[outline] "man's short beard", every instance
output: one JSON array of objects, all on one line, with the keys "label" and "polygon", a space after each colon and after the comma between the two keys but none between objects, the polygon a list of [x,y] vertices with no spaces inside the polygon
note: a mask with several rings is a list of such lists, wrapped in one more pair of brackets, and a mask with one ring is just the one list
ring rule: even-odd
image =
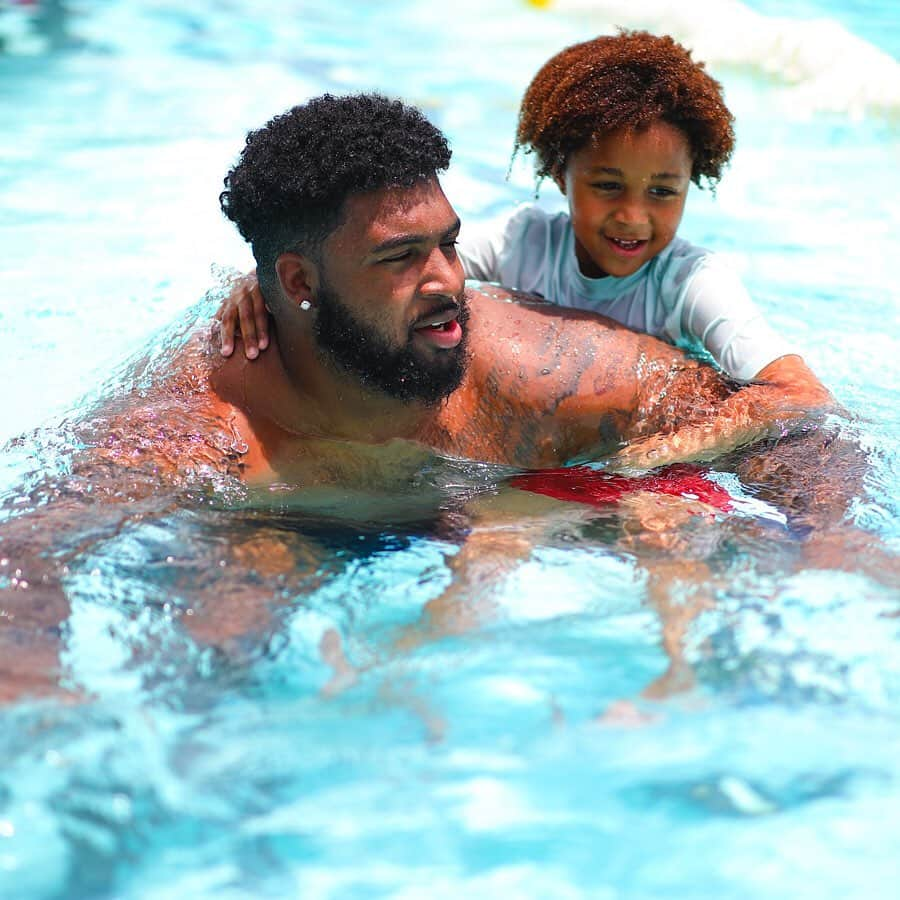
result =
[{"label": "man's short beard", "polygon": [[398,347],[371,326],[362,322],[353,315],[334,290],[323,280],[316,294],[316,317],[314,332],[319,350],[340,369],[357,377],[365,386],[399,400],[434,405],[447,397],[460,385],[467,366],[467,332],[465,325],[468,315],[468,306],[464,293],[456,298],[459,306],[458,322],[463,326],[463,338],[455,348],[440,351],[427,359],[417,352],[412,340],[412,328],[406,344]]}]

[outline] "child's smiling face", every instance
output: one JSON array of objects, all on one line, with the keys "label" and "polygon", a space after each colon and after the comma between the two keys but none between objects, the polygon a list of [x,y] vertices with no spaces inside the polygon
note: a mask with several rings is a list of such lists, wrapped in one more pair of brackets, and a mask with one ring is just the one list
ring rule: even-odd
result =
[{"label": "child's smiling face", "polygon": [[567,197],[576,243],[576,255],[581,272],[588,277],[627,276],[664,249],[674,238],[682,217],[692,170],[692,159],[687,138],[679,129],[660,120],[637,132],[617,132],[596,138],[570,155],[564,172],[557,183]]}]

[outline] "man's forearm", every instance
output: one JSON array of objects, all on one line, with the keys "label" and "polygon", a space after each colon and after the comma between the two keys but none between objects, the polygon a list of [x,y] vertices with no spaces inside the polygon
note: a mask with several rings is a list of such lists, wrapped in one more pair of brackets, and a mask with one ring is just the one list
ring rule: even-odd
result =
[{"label": "man's forearm", "polygon": [[786,434],[811,414],[834,408],[834,399],[799,356],[786,356],[772,363],[760,372],[755,382],[747,385],[719,403],[714,412],[698,421],[688,422],[665,434],[652,435],[631,443],[617,454],[616,461],[623,466],[644,469],[680,462],[707,460],[764,438]]}]

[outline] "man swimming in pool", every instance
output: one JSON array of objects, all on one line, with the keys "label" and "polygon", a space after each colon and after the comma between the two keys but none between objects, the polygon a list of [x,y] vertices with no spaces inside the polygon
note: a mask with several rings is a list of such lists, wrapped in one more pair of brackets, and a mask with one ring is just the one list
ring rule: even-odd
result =
[{"label": "man swimming in pool", "polygon": [[[712,455],[763,435],[748,428],[755,386],[740,388],[671,347],[588,314],[521,301],[514,308],[483,292],[464,290],[463,270],[454,250],[460,224],[436,177],[451,159],[445,139],[417,110],[372,94],[337,98],[326,95],[281,115],[248,137],[242,156],[227,178],[221,206],[254,249],[260,286],[274,319],[277,350],[251,365],[235,355],[212,375],[212,391],[249,449],[241,461],[245,479],[306,484],[323,479],[381,481],[397,456],[397,440],[419,450],[527,468],[558,466],[580,456],[609,456],[628,444],[647,444],[646,463],[655,464]],[[805,405],[826,407],[831,399],[824,391]],[[786,403],[786,422],[798,411]]]},{"label": "man swimming in pool", "polygon": [[[453,249],[460,223],[436,179],[451,157],[445,139],[417,110],[373,94],[337,98],[326,95],[289,111],[249,136],[241,158],[227,178],[222,207],[254,248],[260,283],[274,320],[274,347],[252,365],[240,354],[224,360],[198,335],[150,388],[119,396],[78,435],[83,449],[63,490],[47,489],[28,516],[13,517],[0,528],[0,555],[17,575],[3,602],[6,615],[0,633],[0,668],[15,659],[35,661],[33,620],[50,654],[66,610],[62,587],[67,549],[81,545],[72,535],[115,533],[129,517],[162,516],[182,502],[176,488],[211,476],[235,476],[270,503],[274,486],[279,504],[331,511],[337,487],[346,511],[348,496],[420,492],[420,475],[450,456],[524,468],[556,467],[580,457],[600,458],[638,445],[653,463],[710,454],[760,436],[747,427],[754,385],[739,387],[671,346],[586,313],[464,288],[463,271]],[[222,634],[227,591],[218,586],[207,608],[211,634]],[[492,549],[504,556],[528,551],[489,534],[484,544],[467,538],[466,548]],[[456,568],[474,553],[459,553]],[[785,423],[798,414],[786,407]],[[240,607],[249,619],[256,607]],[[357,507],[348,514],[368,518]]]},{"label": "man swimming in pool", "polygon": [[[260,287],[274,321],[274,349],[251,364],[242,353],[229,357],[210,379],[221,409],[248,450],[242,457],[243,477],[251,483],[297,485],[309,504],[313,485],[337,484],[371,490],[372,485],[403,486],[438,456],[474,459],[528,469],[556,467],[580,457],[617,457],[652,465],[712,455],[762,436],[753,426],[756,385],[739,386],[672,347],[595,315],[518,298],[501,291],[465,290],[463,269],[454,247],[461,223],[436,179],[451,157],[444,137],[416,110],[378,96],[324,97],[295,108],[250,135],[241,158],[226,179],[222,208],[253,247]],[[439,634],[468,626],[487,570],[495,576],[531,550],[522,528],[509,532],[493,527],[510,509],[491,508],[486,528],[473,527],[451,562],[455,581],[425,612]],[[518,482],[523,490],[589,501],[593,490],[563,476],[566,484],[555,494],[546,478]],[[713,507],[718,499],[694,482],[670,492],[703,497]],[[824,389],[798,406],[826,408],[831,399]],[[800,410],[787,400],[784,423],[800,417]],[[646,480],[634,483],[635,492],[648,491]]]}]

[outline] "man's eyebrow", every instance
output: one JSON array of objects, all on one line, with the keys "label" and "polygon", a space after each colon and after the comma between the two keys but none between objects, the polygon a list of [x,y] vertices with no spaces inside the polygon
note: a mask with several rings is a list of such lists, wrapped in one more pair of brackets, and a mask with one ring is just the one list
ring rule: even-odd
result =
[{"label": "man's eyebrow", "polygon": [[[369,252],[373,254],[377,254],[411,244],[424,243],[430,241],[433,237],[428,233],[405,233],[390,238],[373,247]],[[440,235],[438,242],[442,243],[457,236],[460,230],[461,222],[458,216],[453,224]]]}]

